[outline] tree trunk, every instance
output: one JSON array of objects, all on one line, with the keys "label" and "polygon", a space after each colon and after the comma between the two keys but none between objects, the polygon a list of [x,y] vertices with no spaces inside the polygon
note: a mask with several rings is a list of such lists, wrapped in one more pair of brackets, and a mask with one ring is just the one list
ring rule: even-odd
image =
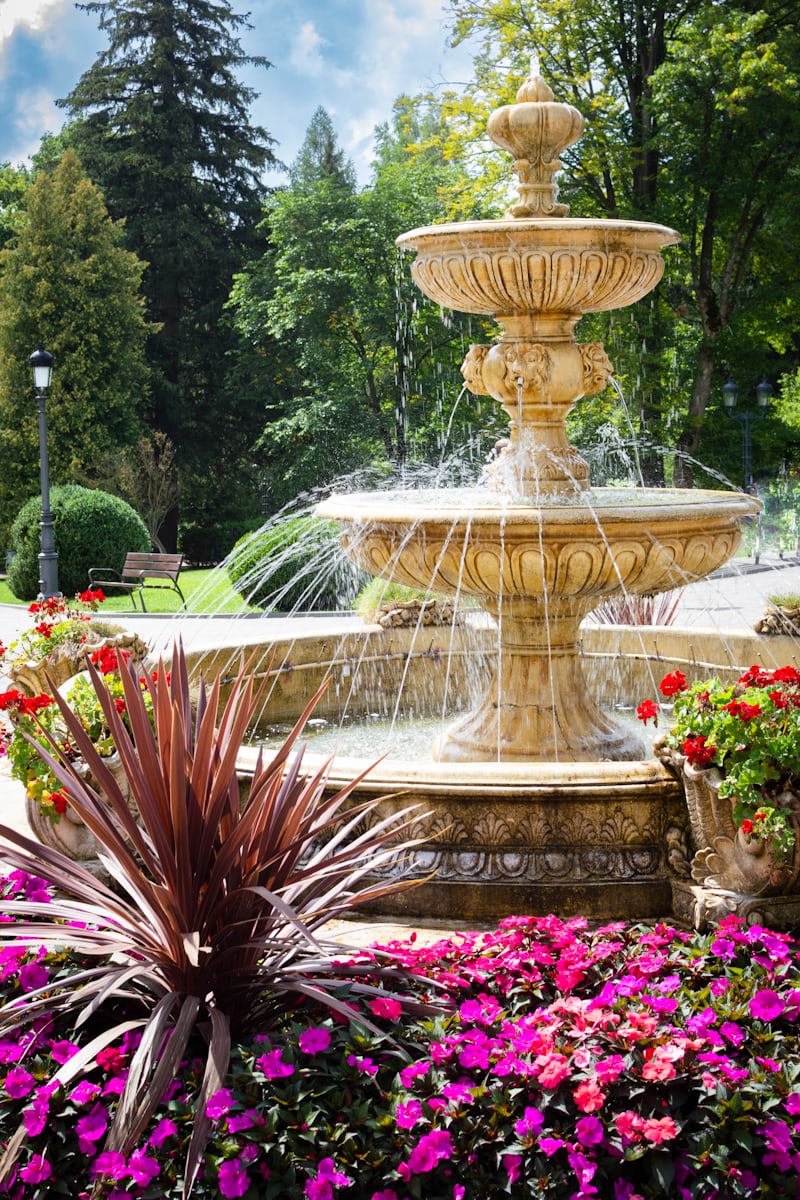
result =
[{"label": "tree trunk", "polygon": [[674,475],[674,486],[681,488],[692,488],[694,483],[694,467],[693,458],[699,439],[699,432],[711,393],[712,383],[716,357],[716,345],[717,337],[713,336],[705,341],[699,351],[688,415],[687,423],[678,438]]}]

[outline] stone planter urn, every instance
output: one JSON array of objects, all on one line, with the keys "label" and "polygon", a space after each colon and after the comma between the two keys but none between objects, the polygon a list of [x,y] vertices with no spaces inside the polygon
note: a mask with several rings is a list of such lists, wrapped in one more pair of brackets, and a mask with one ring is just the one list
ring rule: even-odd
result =
[{"label": "stone planter urn", "polygon": [[86,655],[100,649],[109,648],[127,652],[137,661],[143,662],[149,653],[148,645],[137,635],[107,624],[93,628],[89,623],[86,628],[85,641],[68,640],[56,645],[49,654],[38,660],[23,660],[12,663],[8,675],[20,689],[31,697],[52,691],[48,676],[55,687],[59,687],[72,677],[86,669]]},{"label": "stone planter urn", "polygon": [[776,856],[772,842],[743,832],[733,817],[734,799],[718,795],[723,775],[713,766],[701,768],[690,764],[683,755],[657,743],[656,755],[682,777],[695,851],[690,868],[690,880],[673,880],[673,903],[676,916],[699,929],[704,929],[733,913],[753,924],[762,924],[775,928],[793,928],[800,922],[800,796],[789,792],[780,798],[789,824],[795,834],[794,849],[787,857]]}]

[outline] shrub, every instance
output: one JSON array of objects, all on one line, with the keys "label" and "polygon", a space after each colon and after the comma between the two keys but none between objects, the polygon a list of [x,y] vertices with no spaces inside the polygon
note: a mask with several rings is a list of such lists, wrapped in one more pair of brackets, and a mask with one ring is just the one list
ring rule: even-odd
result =
[{"label": "shrub", "polygon": [[230,552],[237,540],[258,529],[262,523],[262,519],[257,518],[251,521],[243,520],[230,520],[208,525],[192,521],[181,521],[178,533],[178,547],[193,566],[214,566],[221,562]]},{"label": "shrub", "polygon": [[[132,507],[120,498],[101,491],[70,484],[53,488],[50,496],[60,589],[69,596],[87,588],[89,568],[108,567],[118,572],[122,569],[127,551],[149,551],[150,540],[146,527]],[[39,592],[39,570],[41,497],[31,498],[22,508],[11,526],[10,545],[13,555],[9,568],[7,582],[13,593],[22,600],[33,600]]]},{"label": "shrub", "polygon": [[288,612],[295,610],[320,611],[349,608],[365,576],[346,559],[340,546],[338,524],[308,515],[280,519],[241,539],[234,546],[226,565],[232,585],[248,602],[266,609]]}]

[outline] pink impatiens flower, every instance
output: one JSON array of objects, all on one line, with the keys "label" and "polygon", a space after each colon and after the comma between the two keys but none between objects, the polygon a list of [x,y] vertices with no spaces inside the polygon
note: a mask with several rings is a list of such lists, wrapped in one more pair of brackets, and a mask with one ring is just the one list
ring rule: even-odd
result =
[{"label": "pink impatiens flower", "polygon": [[170,1138],[176,1136],[178,1132],[178,1128],[175,1122],[169,1118],[162,1118],[158,1123],[148,1139],[148,1143],[155,1148],[159,1148]]},{"label": "pink impatiens flower", "polygon": [[408,1129],[412,1128],[422,1117],[422,1106],[418,1099],[412,1099],[406,1102],[399,1102],[397,1106],[395,1119],[396,1123],[399,1128]]},{"label": "pink impatiens flower", "polygon": [[678,1130],[674,1121],[671,1117],[667,1116],[662,1118],[652,1118],[646,1119],[642,1122],[641,1129],[644,1139],[652,1144],[658,1145],[672,1140],[677,1136]]},{"label": "pink impatiens flower", "polygon": [[333,1200],[333,1187],[350,1187],[354,1181],[342,1172],[338,1171],[332,1158],[324,1158],[318,1163],[316,1179],[308,1179],[304,1187],[304,1191],[308,1200]]},{"label": "pink impatiens flower", "polygon": [[97,1142],[105,1136],[108,1123],[108,1114],[102,1103],[96,1103],[88,1114],[77,1121],[76,1128],[80,1153],[92,1156],[97,1153]]},{"label": "pink impatiens flower", "polygon": [[598,1111],[604,1104],[606,1097],[605,1093],[600,1089],[594,1081],[590,1080],[582,1083],[574,1090],[573,1095],[576,1105],[581,1112],[588,1113]]},{"label": "pink impatiens flower", "polygon": [[206,1105],[206,1115],[212,1120],[216,1121],[227,1115],[233,1104],[233,1098],[229,1089],[223,1088],[213,1093],[209,1098]]},{"label": "pink impatiens flower", "polygon": [[298,1040],[299,1049],[304,1053],[312,1055],[327,1050],[331,1042],[331,1033],[325,1026],[308,1028],[302,1031]]},{"label": "pink impatiens flower", "polygon": [[522,1140],[534,1137],[540,1132],[544,1125],[544,1116],[537,1108],[526,1106],[524,1110],[523,1117],[514,1124],[514,1131],[516,1136]]},{"label": "pink impatiens flower", "polygon": [[286,1077],[293,1075],[295,1069],[293,1065],[283,1061],[280,1049],[274,1049],[256,1059],[255,1066],[269,1079],[274,1079]]},{"label": "pink impatiens flower", "polygon": [[9,1096],[15,1099],[20,1099],[30,1094],[34,1089],[36,1085],[35,1077],[23,1068],[19,1067],[12,1067],[6,1075],[4,1083],[5,1089]]},{"label": "pink impatiens flower", "polygon": [[374,1015],[380,1018],[381,1017],[394,1021],[398,1021],[402,1014],[402,1006],[396,999],[389,997],[377,997],[370,1002],[370,1007]]},{"label": "pink impatiens flower", "polygon": [[753,1017],[766,1021],[774,1020],[782,1014],[785,1006],[783,1000],[775,991],[768,989],[761,989],[753,996],[749,1003],[750,1011]]},{"label": "pink impatiens flower", "polygon": [[35,1156],[30,1162],[20,1169],[19,1176],[24,1182],[32,1184],[37,1184],[48,1180],[52,1175],[52,1169],[43,1152],[40,1156]]},{"label": "pink impatiens flower", "polygon": [[143,1149],[137,1149],[132,1152],[128,1161],[128,1169],[132,1179],[139,1187],[147,1187],[160,1173],[160,1166],[157,1159],[148,1155]]},{"label": "pink impatiens flower", "polygon": [[419,1061],[408,1065],[400,1071],[400,1080],[403,1086],[407,1088],[413,1086],[414,1079],[425,1076],[429,1071],[431,1064],[427,1061]]},{"label": "pink impatiens flower", "polygon": [[29,992],[43,987],[48,983],[49,977],[49,971],[42,963],[27,963],[20,968],[19,975],[19,982],[21,989],[25,992]]},{"label": "pink impatiens flower", "polygon": [[603,1140],[604,1132],[604,1128],[600,1119],[592,1115],[579,1118],[576,1122],[576,1136],[579,1143],[583,1146],[590,1146],[597,1145]]},{"label": "pink impatiens flower", "polygon": [[234,1198],[243,1196],[250,1186],[250,1180],[242,1162],[238,1157],[231,1160],[227,1160],[219,1165],[218,1182],[221,1195],[228,1198]]},{"label": "pink impatiens flower", "polygon": [[507,1153],[502,1156],[502,1164],[508,1177],[509,1184],[514,1184],[520,1178],[523,1159],[521,1155],[517,1154]]},{"label": "pink impatiens flower", "polygon": [[406,1178],[411,1174],[421,1174],[434,1170],[440,1161],[451,1157],[454,1149],[449,1131],[443,1130],[432,1130],[430,1133],[423,1135],[417,1145],[412,1150],[407,1164],[401,1163],[398,1169],[401,1175]]},{"label": "pink impatiens flower", "polygon": [[114,1151],[104,1151],[97,1156],[92,1165],[92,1176],[105,1175],[115,1181],[120,1181],[128,1175],[128,1165],[124,1154]]}]

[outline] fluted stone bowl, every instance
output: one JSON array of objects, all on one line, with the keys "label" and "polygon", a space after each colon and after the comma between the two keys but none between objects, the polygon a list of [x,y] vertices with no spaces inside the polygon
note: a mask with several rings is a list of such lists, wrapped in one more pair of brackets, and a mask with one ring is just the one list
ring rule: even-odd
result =
[{"label": "fluted stone bowl", "polygon": [[484,597],[502,596],[568,598],[587,611],[598,602],[598,597],[623,590],[640,594],[660,591],[702,579],[732,557],[740,541],[740,521],[759,512],[760,502],[740,492],[670,489],[594,488],[575,501],[540,505],[504,503],[477,489],[435,489],[412,492],[334,494],[317,508],[318,515],[341,522],[343,546],[350,558],[369,573],[417,587]]},{"label": "fluted stone bowl", "polygon": [[498,315],[513,313],[572,314],[612,310],[632,304],[649,293],[662,277],[664,265],[660,250],[681,240],[678,232],[657,224],[616,220],[588,220],[564,217],[547,219],[517,219],[455,223],[422,227],[403,234],[396,240],[400,248],[417,252],[411,270],[415,282],[430,299],[457,311]]}]

